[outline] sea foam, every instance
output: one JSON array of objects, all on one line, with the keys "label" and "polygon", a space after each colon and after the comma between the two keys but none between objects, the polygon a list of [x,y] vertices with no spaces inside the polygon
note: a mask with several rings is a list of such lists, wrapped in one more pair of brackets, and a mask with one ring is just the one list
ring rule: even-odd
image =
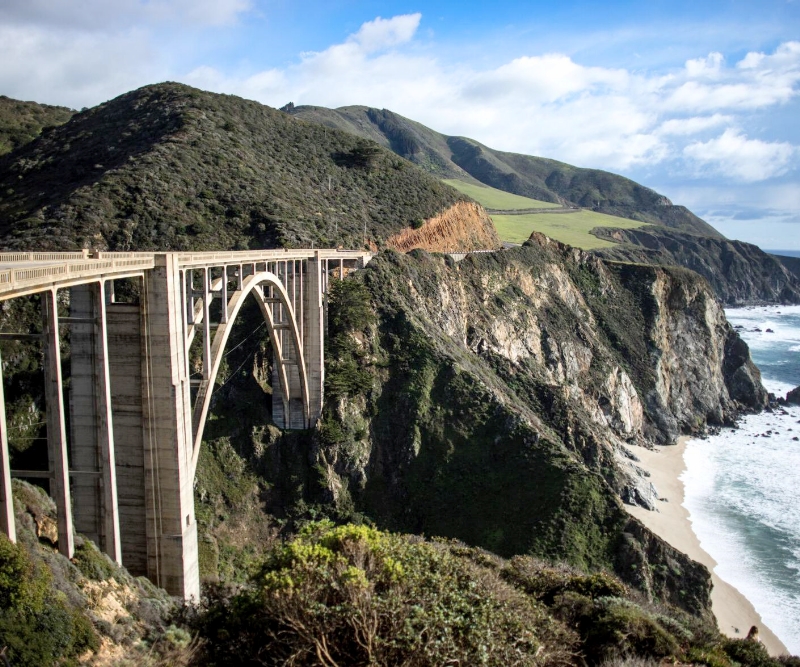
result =
[{"label": "sea foam", "polygon": [[[741,420],[737,429],[723,429],[719,435],[688,442],[685,454],[686,470],[681,478],[685,486],[685,503],[693,528],[702,546],[718,564],[716,571],[720,577],[734,586],[750,600],[765,622],[794,654],[800,654],[800,406],[787,406],[775,412],[748,416]],[[765,387],[780,396],[800,383],[800,307],[768,307],[726,311],[729,321],[741,327],[740,333],[750,346],[753,359],[761,370]],[[744,637],[749,628],[738,628]]]}]

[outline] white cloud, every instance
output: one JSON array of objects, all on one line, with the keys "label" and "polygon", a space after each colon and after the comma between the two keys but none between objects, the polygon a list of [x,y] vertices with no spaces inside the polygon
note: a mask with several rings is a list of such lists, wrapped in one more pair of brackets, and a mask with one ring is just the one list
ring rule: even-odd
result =
[{"label": "white cloud", "polygon": [[797,85],[800,80],[800,42],[788,42],[779,46],[772,55],[750,52],[732,68],[724,68],[722,55],[714,52],[704,59],[691,60],[686,63],[684,80],[666,97],[665,103],[670,110],[681,111],[743,110],[763,108],[787,102],[798,95]]},{"label": "white cloud", "polygon": [[0,24],[58,28],[62,30],[78,28],[85,30],[115,30],[141,24],[156,24],[167,22],[194,25],[218,26],[233,23],[241,14],[253,8],[253,0],[8,0],[4,0],[0,8]]},{"label": "white cloud", "polygon": [[467,96],[479,99],[489,96],[493,98],[520,98],[526,101],[553,102],[572,94],[600,90],[620,90],[626,87],[629,77],[628,73],[623,70],[581,66],[563,54],[548,54],[543,56],[518,58],[496,69],[474,75],[472,82],[463,93]]},{"label": "white cloud", "polygon": [[770,143],[746,137],[762,130],[750,127],[748,114],[757,109],[762,116],[778,105],[796,104],[800,79],[800,42],[786,42],[770,53],[751,52],[730,65],[719,51],[688,60],[666,73],[588,66],[563,53],[523,54],[494,66],[480,68],[438,58],[428,32],[420,36],[420,13],[368,20],[350,35],[323,49],[302,53],[293,63],[278,67],[245,69],[244,60],[229,69],[212,60],[183,69],[170,63],[173,46],[163,39],[164,26],[173,21],[185,26],[212,25],[234,21],[250,8],[254,0],[28,0],[6,0],[0,8],[0,32],[0,93],[77,107],[92,104],[146,83],[169,79],[220,92],[235,94],[278,107],[288,102],[335,107],[356,104],[387,108],[448,134],[470,136],[494,148],[555,158],[579,165],[614,170],[668,168],[671,174],[712,174],[738,182],[775,178],[790,171],[798,152],[787,142]]},{"label": "white cloud", "polygon": [[[786,146],[745,139],[739,132],[742,113],[749,109],[764,109],[794,99],[800,79],[800,43],[791,42],[778,47],[773,54],[748,54],[733,66],[727,66],[721,52],[687,61],[683,67],[665,75],[584,65],[563,54],[525,55],[486,70],[444,63],[413,45],[420,26],[419,13],[369,21],[342,42],[321,51],[304,53],[296,64],[244,77],[227,77],[219,71],[195,70],[185,80],[197,86],[243,95],[277,107],[289,101],[333,107],[358,104],[388,108],[447,134],[470,136],[498,149],[548,156],[582,165],[621,170],[670,161],[672,171],[689,170],[693,173],[715,171],[716,160],[703,157],[703,150],[721,153],[726,148],[743,151],[747,158],[725,157],[736,166],[720,172],[734,179],[753,181],[787,172]],[[722,129],[722,137],[704,144],[690,139]]]},{"label": "white cloud", "polygon": [[792,166],[792,161],[798,153],[797,147],[785,142],[766,142],[756,139],[750,139],[735,130],[728,129],[720,136],[705,142],[695,142],[685,147],[683,153],[698,166],[700,173],[709,173],[731,177],[746,182],[761,181],[785,174]]},{"label": "white cloud", "polygon": [[717,114],[710,116],[700,116],[685,118],[675,118],[664,121],[657,129],[658,135],[685,136],[697,134],[722,125],[730,125],[733,121],[733,117],[729,115]]},{"label": "white cloud", "polygon": [[420,13],[401,15],[386,19],[379,17],[362,25],[358,32],[348,38],[348,42],[356,42],[366,53],[370,53],[402,44],[411,40],[418,28],[421,17]]},{"label": "white cloud", "polygon": [[686,62],[685,67],[688,76],[694,78],[709,78],[714,79],[720,76],[724,62],[724,58],[722,54],[717,52],[712,52],[705,58],[691,59]]},{"label": "white cloud", "polygon": [[[158,54],[146,34],[137,30],[111,37],[101,34],[79,32],[63,33],[24,27],[0,27],[0,90],[8,96],[77,108],[98,103],[137,87],[166,78],[167,71],[160,66]],[[52,57],[52,52],[56,52],[59,57]]]}]

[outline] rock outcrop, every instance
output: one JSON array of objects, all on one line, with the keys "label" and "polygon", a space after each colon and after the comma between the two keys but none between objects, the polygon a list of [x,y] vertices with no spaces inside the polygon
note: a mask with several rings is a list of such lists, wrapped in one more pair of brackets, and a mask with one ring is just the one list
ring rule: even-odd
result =
[{"label": "rock outcrop", "polygon": [[498,249],[501,244],[491,219],[481,205],[471,202],[458,202],[440,214],[425,221],[417,228],[408,227],[391,236],[385,244],[390,248],[403,252],[415,249],[421,249],[431,252],[467,252],[473,250]]},{"label": "rock outcrop", "polygon": [[[329,380],[338,383],[342,369],[358,367],[370,378],[362,388],[329,396],[315,456],[331,501],[363,511],[388,528],[455,537],[505,555],[525,553],[566,560],[586,567],[613,566],[633,559],[624,537],[630,526],[619,497],[644,504],[654,498],[635,463],[625,455],[624,443],[671,443],[682,433],[701,433],[709,426],[732,423],[740,411],[765,405],[766,397],[756,369],[706,281],[685,269],[612,263],[536,234],[521,248],[471,256],[456,265],[447,258],[415,251],[407,255],[384,252],[371,261],[361,278],[370,291],[379,324],[353,333],[352,343],[330,363]],[[649,533],[640,552],[664,561],[666,552]],[[648,582],[653,594],[671,596],[676,582]]]},{"label": "rock outcrop", "polygon": [[649,264],[683,266],[697,272],[707,280],[723,303],[729,306],[737,306],[762,303],[800,303],[800,278],[777,257],[766,253],[756,246],[745,242],[728,240],[720,237],[700,236],[662,227],[649,226],[630,230],[605,228],[593,230],[594,235],[619,243],[613,247],[597,250],[597,254],[612,259]]}]

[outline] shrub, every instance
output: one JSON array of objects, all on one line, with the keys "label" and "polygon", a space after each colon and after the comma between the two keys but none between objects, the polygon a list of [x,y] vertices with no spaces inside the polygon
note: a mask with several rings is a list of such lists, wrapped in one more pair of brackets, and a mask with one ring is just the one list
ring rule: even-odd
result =
[{"label": "shrub", "polygon": [[5,535],[0,534],[0,609],[4,610],[21,607],[40,607],[43,594],[42,582],[35,579],[33,565],[24,549],[20,546],[11,542]]},{"label": "shrub", "polygon": [[69,665],[71,659],[89,649],[96,650],[99,644],[95,631],[90,621],[78,610],[66,608],[63,596],[54,590],[51,585],[52,578],[48,570],[36,567],[23,547],[12,543],[4,536],[0,536],[0,645],[7,647],[7,656],[11,664],[23,667],[45,667],[49,665]]},{"label": "shrub", "polygon": [[348,525],[335,527],[328,521],[307,525],[298,537],[272,551],[249,589],[229,599],[212,599],[200,621],[201,632],[208,640],[208,657],[213,664],[239,665],[261,660],[260,664],[333,665],[392,665],[493,664],[524,665],[542,664],[536,657],[541,644],[536,632],[543,615],[528,598],[449,550],[445,545],[384,533],[367,526]]},{"label": "shrub", "polygon": [[676,638],[661,626],[653,617],[640,607],[626,600],[606,598],[597,602],[595,609],[587,628],[585,643],[587,655],[596,661],[628,653],[657,658],[681,655],[680,646]]},{"label": "shrub", "polygon": [[722,644],[722,648],[727,656],[744,667],[780,667],[781,663],[778,660],[771,658],[765,646],[759,642],[748,639],[726,639]]},{"label": "shrub", "polygon": [[375,321],[375,316],[371,308],[371,294],[365,285],[355,280],[335,280],[331,281],[328,294],[329,305],[328,310],[329,334],[334,337],[341,334],[347,334],[364,329]]},{"label": "shrub", "polygon": [[627,592],[625,586],[615,576],[602,572],[586,574],[564,567],[558,568],[546,566],[532,558],[520,556],[511,559],[502,575],[537,599],[548,605],[552,605],[556,598],[570,592],[592,599],[603,597],[621,597]]},{"label": "shrub", "polygon": [[73,562],[85,577],[97,581],[103,581],[112,577],[115,571],[115,567],[107,556],[98,550],[96,546],[90,541],[86,540],[76,549]]}]

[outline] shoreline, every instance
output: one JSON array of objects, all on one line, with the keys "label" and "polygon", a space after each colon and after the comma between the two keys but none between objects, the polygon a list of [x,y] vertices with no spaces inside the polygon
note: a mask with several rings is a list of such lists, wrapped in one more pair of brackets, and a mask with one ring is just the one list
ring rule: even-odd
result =
[{"label": "shoreline", "polygon": [[752,604],[734,587],[717,576],[714,570],[717,564],[709,554],[703,550],[697,537],[693,531],[688,512],[684,506],[684,484],[679,478],[686,468],[683,456],[689,437],[681,437],[676,445],[658,446],[653,450],[634,445],[627,445],[640,459],[638,465],[650,473],[650,479],[660,496],[669,502],[659,502],[657,513],[638,506],[624,505],[628,513],[640,520],[645,526],[673,547],[706,566],[712,574],[713,587],[711,597],[712,609],[721,633],[733,638],[745,638],[751,626],[758,626],[761,641],[773,657],[789,653],[788,649],[764,623]]}]

